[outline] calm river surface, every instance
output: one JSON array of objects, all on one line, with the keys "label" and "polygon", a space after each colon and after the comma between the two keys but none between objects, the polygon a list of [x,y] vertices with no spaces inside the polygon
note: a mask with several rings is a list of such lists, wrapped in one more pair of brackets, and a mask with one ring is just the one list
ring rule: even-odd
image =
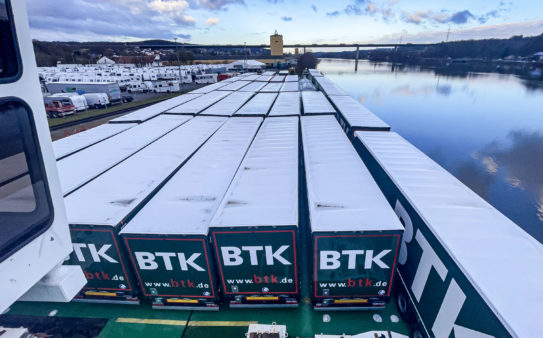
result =
[{"label": "calm river surface", "polygon": [[535,88],[514,75],[471,73],[458,76],[439,74],[431,70],[422,70],[417,67],[399,69],[387,63],[374,64],[366,61],[360,62],[358,71],[354,72],[354,60],[321,59],[318,69],[389,124],[397,132],[416,146],[541,242],[543,242],[543,88]]}]

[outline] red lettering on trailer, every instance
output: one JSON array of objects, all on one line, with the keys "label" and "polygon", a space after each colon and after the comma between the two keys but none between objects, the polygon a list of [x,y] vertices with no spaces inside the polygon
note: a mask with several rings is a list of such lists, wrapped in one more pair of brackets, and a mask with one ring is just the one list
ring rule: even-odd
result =
[{"label": "red lettering on trailer", "polygon": [[130,279],[128,276],[118,245],[113,232],[112,230],[102,229],[86,229],[74,228],[70,228],[70,231],[89,231],[104,232],[108,232],[111,234],[113,242],[115,246],[123,271],[128,287],[124,289],[118,288],[95,288],[84,286],[83,289],[90,289],[107,290],[130,291],[132,291],[132,287],[130,283]]},{"label": "red lettering on trailer", "polygon": [[[145,296],[155,297],[160,296],[167,297],[208,298],[215,298],[215,293],[214,284],[212,279],[210,265],[207,250],[204,239],[190,238],[157,238],[125,237],[124,240],[134,267],[143,292]],[[129,245],[128,240],[161,240],[184,241],[198,241],[202,242],[203,247],[206,260],[206,265],[208,273],[212,293],[210,296],[198,295],[181,295],[159,294],[154,295],[146,293],[146,291],[140,275],[133,255]],[[180,281],[184,288],[184,281]]]},{"label": "red lettering on trailer", "polygon": [[[266,292],[266,294],[298,294],[298,280],[296,244],[295,231],[293,230],[254,230],[252,231],[221,231],[213,232],[213,244],[215,248],[216,252],[218,258],[220,257],[216,238],[216,234],[228,234],[251,233],[269,233],[288,232],[292,232],[293,242],[294,271],[295,283],[295,292]],[[222,267],[221,260],[217,258],[219,267],[221,281],[223,286],[223,294],[261,294],[261,292],[226,292],[227,289],[223,272]]]},{"label": "red lettering on trailer", "polygon": [[[314,261],[314,294],[315,298],[323,298],[346,297],[353,297],[353,295],[339,295],[321,296],[317,295],[317,265],[318,255],[317,244],[318,238],[330,238],[353,237],[397,237],[396,250],[395,252],[390,280],[388,284],[388,289],[387,294],[382,296],[390,296],[391,288],[395,270],[401,235],[397,234],[392,234],[390,235],[341,235],[319,236],[315,236]],[[365,282],[365,286],[372,286],[372,280],[366,278]],[[356,297],[372,297],[376,295],[356,295]],[[359,286],[362,287],[363,279],[359,279]],[[330,283],[327,284],[330,285]]]}]

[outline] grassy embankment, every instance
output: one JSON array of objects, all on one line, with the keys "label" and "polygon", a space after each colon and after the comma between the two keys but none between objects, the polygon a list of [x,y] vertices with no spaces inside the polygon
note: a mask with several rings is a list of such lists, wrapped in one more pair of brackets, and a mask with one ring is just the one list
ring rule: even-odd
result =
[{"label": "grassy embankment", "polygon": [[145,104],[154,103],[175,97],[184,93],[183,91],[178,93],[170,93],[151,98],[144,100],[116,105],[103,109],[90,109],[86,111],[77,113],[73,115],[62,118],[49,118],[48,121],[50,127],[65,123],[82,119],[94,116],[97,116],[117,111],[123,110],[129,108],[133,108],[135,109],[140,106]]}]

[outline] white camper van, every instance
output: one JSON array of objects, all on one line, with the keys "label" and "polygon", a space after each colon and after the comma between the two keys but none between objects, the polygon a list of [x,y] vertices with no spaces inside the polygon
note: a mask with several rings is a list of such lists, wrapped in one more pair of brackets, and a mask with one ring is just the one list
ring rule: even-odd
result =
[{"label": "white camper van", "polygon": [[195,83],[199,84],[216,83],[217,81],[217,74],[215,73],[211,74],[204,74],[196,75]]},{"label": "white camper van", "polygon": [[95,109],[99,108],[103,108],[107,107],[110,103],[108,96],[106,93],[87,93],[82,96],[86,99],[88,107],[95,108]]},{"label": "white camper van", "polygon": [[76,112],[83,111],[87,110],[88,108],[87,102],[84,96],[79,95],[74,93],[57,93],[59,94],[54,94],[44,98],[44,102],[47,103],[54,101],[60,101],[66,104],[72,104],[75,108]]}]

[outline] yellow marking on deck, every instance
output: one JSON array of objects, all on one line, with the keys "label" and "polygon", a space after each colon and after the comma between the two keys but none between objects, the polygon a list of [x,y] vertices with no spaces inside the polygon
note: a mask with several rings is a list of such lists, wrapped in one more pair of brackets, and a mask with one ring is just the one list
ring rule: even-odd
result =
[{"label": "yellow marking on deck", "polygon": [[115,322],[122,323],[147,324],[158,325],[184,326],[186,326],[187,322],[186,320],[173,320],[155,319],[133,318],[117,318]]},{"label": "yellow marking on deck", "polygon": [[84,294],[88,296],[103,296],[116,297],[117,295],[116,293],[112,292],[99,292],[89,291],[85,291]]},{"label": "yellow marking on deck", "polygon": [[229,327],[243,327],[258,323],[257,321],[190,321],[187,325],[187,320],[175,320],[155,319],[133,318],[117,318],[115,322],[122,323],[142,324],[155,325],[185,326],[191,326],[204,327],[208,326],[213,327],[222,327],[220,326]]},{"label": "yellow marking on deck", "polygon": [[182,303],[197,304],[198,302],[198,300],[194,300],[178,299],[167,299],[166,302],[169,303]]},{"label": "yellow marking on deck", "polygon": [[259,322],[253,321],[190,321],[187,326],[241,326],[248,326],[251,324],[255,324]]}]

